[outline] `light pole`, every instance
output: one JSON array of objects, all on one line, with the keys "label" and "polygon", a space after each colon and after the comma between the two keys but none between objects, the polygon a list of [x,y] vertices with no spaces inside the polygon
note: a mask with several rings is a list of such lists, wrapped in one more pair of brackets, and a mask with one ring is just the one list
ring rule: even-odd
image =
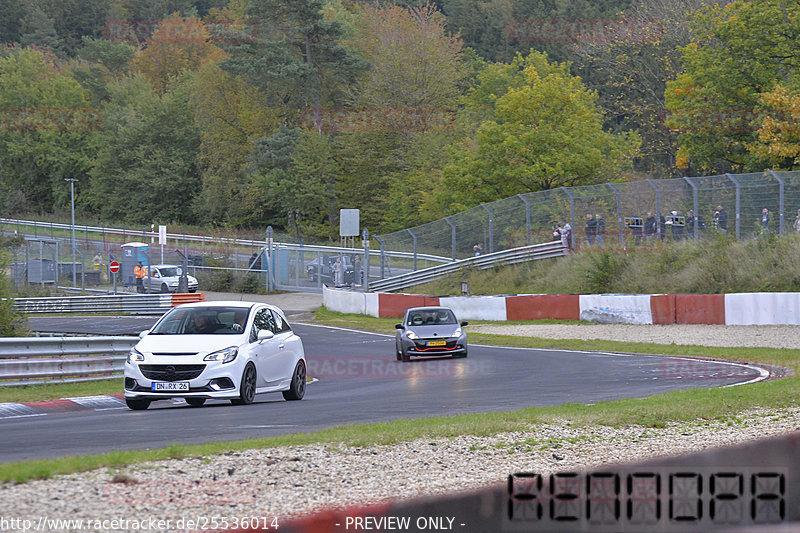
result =
[{"label": "light pole", "polygon": [[73,287],[77,287],[76,274],[76,259],[75,236],[75,214],[74,191],[74,183],[80,180],[77,179],[68,178],[64,180],[70,182],[71,194],[71,229],[72,251],[72,267]]}]

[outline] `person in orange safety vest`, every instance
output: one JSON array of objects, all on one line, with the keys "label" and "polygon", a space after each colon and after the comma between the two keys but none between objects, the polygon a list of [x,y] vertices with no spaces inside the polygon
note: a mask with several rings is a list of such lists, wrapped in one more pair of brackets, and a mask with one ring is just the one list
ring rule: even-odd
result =
[{"label": "person in orange safety vest", "polygon": [[136,281],[137,292],[144,293],[144,289],[143,280],[146,274],[146,269],[140,260],[134,268],[134,274]]}]

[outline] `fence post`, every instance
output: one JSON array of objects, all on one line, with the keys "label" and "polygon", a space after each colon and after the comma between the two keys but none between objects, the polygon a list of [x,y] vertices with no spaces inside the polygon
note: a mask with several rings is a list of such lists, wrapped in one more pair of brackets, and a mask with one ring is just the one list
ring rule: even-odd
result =
[{"label": "fence post", "polygon": [[412,236],[413,242],[413,270],[416,271],[417,269],[417,236],[410,230],[412,229],[406,229],[407,232]]},{"label": "fence post", "polygon": [[374,237],[380,245],[380,277],[382,280],[385,276],[385,245],[383,240],[379,236],[375,235]]},{"label": "fence post", "polygon": [[615,192],[617,204],[618,229],[619,233],[619,238],[620,246],[624,246],[623,218],[621,211],[621,197],[620,192],[615,186],[610,183],[606,184]]},{"label": "fence post", "polygon": [[530,208],[530,204],[528,200],[521,194],[516,195],[525,203],[526,213],[526,245],[530,246],[531,242],[531,231]]},{"label": "fence post", "polygon": [[265,286],[268,293],[270,292],[270,279],[273,274],[274,266],[271,259],[272,257],[272,247],[273,229],[271,225],[266,228],[266,232],[265,251],[266,256],[264,257],[267,268]]},{"label": "fence post", "polygon": [[769,170],[770,174],[778,181],[779,185],[779,228],[778,233],[782,235],[784,226],[784,189],[785,189],[783,180],[779,177],[775,171]]},{"label": "fence post", "polygon": [[741,197],[740,184],[736,178],[732,175],[729,172],[724,175],[733,182],[736,188],[735,193],[735,226],[736,238],[740,240],[740,217],[741,219],[740,209]]},{"label": "fence post", "polygon": [[482,203],[481,206],[486,210],[489,215],[489,253],[494,253],[493,246],[493,213],[485,203]]},{"label": "fence post", "polygon": [[[362,234],[362,241],[364,245],[364,259],[362,262],[363,279],[362,286],[364,292],[369,292],[369,277],[370,255],[369,230],[364,227]],[[362,273],[356,272],[356,276],[362,275]]]},{"label": "fence post", "polygon": [[689,177],[682,178],[690,185],[693,191],[693,208],[694,212],[693,223],[693,234],[696,240],[699,236],[699,226],[698,222],[699,212],[699,207],[698,190],[697,185],[693,183]]},{"label": "fence post", "polygon": [[651,179],[646,179],[647,182],[652,186],[655,191],[656,197],[656,211],[655,215],[656,219],[656,232],[657,238],[660,238],[662,229],[661,226],[661,214],[660,195],[660,191],[656,183]]},{"label": "fence post", "polygon": [[453,224],[448,217],[444,217],[444,219],[451,229],[451,238],[452,260],[456,262],[456,228],[454,224]]}]

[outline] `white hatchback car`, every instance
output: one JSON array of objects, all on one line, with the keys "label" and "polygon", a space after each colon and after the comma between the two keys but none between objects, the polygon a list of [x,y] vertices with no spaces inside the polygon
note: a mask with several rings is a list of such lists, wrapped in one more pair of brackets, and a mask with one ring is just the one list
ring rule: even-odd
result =
[{"label": "white hatchback car", "polygon": [[[182,267],[175,265],[160,264],[148,266],[146,276],[142,279],[145,292],[152,293],[162,293],[177,292],[182,274]],[[187,288],[188,292],[193,293],[198,290],[198,282],[196,278],[187,274]]]},{"label": "white hatchback car", "polygon": [[140,340],[131,350],[124,369],[124,395],[128,407],[135,410],[147,409],[153,400],[177,397],[184,398],[190,406],[200,407],[209,399],[227,399],[236,404],[251,404],[257,393],[282,392],[286,401],[303,399],[306,385],[306,363],[302,341],[293,331],[281,310],[271,305],[251,302],[191,302],[175,307],[162,316],[151,329],[140,333]]}]

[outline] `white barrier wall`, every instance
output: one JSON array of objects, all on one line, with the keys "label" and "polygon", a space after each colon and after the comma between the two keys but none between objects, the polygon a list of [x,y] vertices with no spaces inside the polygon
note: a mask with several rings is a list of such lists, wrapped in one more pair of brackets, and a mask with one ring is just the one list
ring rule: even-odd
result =
[{"label": "white barrier wall", "polygon": [[725,321],[727,325],[800,325],[800,293],[734,293],[725,295]]},{"label": "white barrier wall", "polygon": [[[331,289],[323,286],[323,303],[327,309],[339,312],[345,313],[368,314],[368,307],[373,310],[377,311],[378,305],[377,302],[378,294],[355,292]],[[368,295],[371,305],[367,306],[367,299]],[[376,313],[370,316],[377,316],[377,312]]]},{"label": "white barrier wall", "polygon": [[650,295],[580,295],[580,314],[581,320],[604,323],[653,324],[650,300]]},{"label": "white barrier wall", "polygon": [[506,300],[504,296],[486,296],[484,297],[443,297],[439,298],[440,305],[446,307],[450,307],[454,312],[459,320],[476,320],[507,321]]}]

